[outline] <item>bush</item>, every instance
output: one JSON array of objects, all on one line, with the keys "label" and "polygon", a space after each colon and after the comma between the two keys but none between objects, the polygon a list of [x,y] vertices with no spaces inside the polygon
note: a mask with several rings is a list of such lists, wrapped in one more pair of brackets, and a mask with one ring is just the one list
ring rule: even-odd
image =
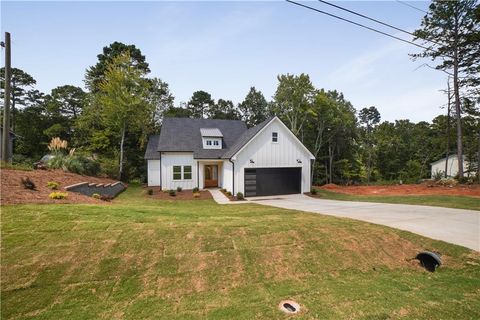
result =
[{"label": "bush", "polygon": [[59,186],[59,183],[54,181],[50,181],[47,183],[47,187],[53,190],[57,190]]},{"label": "bush", "polygon": [[147,192],[148,195],[153,195],[153,189],[148,189]]},{"label": "bush", "polygon": [[312,195],[316,195],[318,192],[318,190],[314,188],[311,188],[310,194],[311,192]]},{"label": "bush", "polygon": [[199,192],[199,188],[198,187],[194,187],[196,188],[193,188],[192,192],[194,193],[198,193]]},{"label": "bush", "polygon": [[176,196],[176,191],[174,190],[169,190],[169,195],[172,196]]},{"label": "bush", "polygon": [[433,180],[435,181],[437,181],[441,180],[444,176],[444,172],[440,170],[441,171],[435,171],[435,173],[433,175]]},{"label": "bush", "polygon": [[194,192],[193,195],[194,198],[200,198],[201,194],[198,192]]},{"label": "bush", "polygon": [[232,193],[229,191],[227,191],[226,194],[228,196],[232,196]]},{"label": "bush", "polygon": [[237,199],[239,200],[243,200],[244,198],[244,196],[242,192],[238,192],[236,195]]},{"label": "bush", "polygon": [[100,199],[101,197],[102,196],[98,193],[94,193],[93,192],[92,197],[96,199]]},{"label": "bush", "polygon": [[182,187],[178,187],[176,188],[177,192],[181,192],[182,191]]},{"label": "bush", "polygon": [[224,188],[220,189],[221,192],[225,193],[228,191]]},{"label": "bush", "polygon": [[54,169],[61,169],[66,171],[83,175],[87,175],[94,176],[99,174],[100,170],[100,164],[92,159],[85,156],[76,154],[70,155],[61,154],[58,154],[48,162],[48,167]]},{"label": "bush", "polygon": [[459,176],[458,181],[458,183],[461,184],[466,184],[470,183],[470,178],[465,176],[464,176],[460,178]]},{"label": "bush", "polygon": [[59,192],[52,192],[51,194],[50,192],[49,198],[52,199],[60,200],[61,199],[65,199],[69,196],[68,195],[67,193]]},{"label": "bush", "polygon": [[168,193],[171,191],[167,189],[165,189],[161,191],[163,191],[163,193]]},{"label": "bush", "polygon": [[36,186],[35,184],[30,178],[26,177],[25,178],[21,178],[21,182],[23,185],[25,189],[34,190],[36,190]]}]

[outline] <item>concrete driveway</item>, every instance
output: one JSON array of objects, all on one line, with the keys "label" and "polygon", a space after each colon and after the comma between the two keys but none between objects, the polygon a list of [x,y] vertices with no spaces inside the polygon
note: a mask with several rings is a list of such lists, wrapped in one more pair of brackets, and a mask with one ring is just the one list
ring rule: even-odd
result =
[{"label": "concrete driveway", "polygon": [[256,197],[247,199],[255,203],[288,209],[292,209],[355,219],[383,225],[408,231],[432,238],[463,246],[480,251],[480,211],[424,206],[375,203],[343,201],[316,199],[303,195],[288,195],[284,196]]}]

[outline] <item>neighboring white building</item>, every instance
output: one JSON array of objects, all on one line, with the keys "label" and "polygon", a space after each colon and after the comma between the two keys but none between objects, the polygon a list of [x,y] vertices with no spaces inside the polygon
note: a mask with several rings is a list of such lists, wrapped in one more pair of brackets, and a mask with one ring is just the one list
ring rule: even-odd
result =
[{"label": "neighboring white building", "polygon": [[[447,161],[447,177],[453,177],[457,176],[458,172],[458,159],[457,155],[450,155],[448,158],[448,163],[446,158],[444,158],[431,163],[431,177],[433,178],[440,173],[444,176],[446,163]],[[468,176],[470,175],[469,174],[467,170],[469,165],[467,161],[464,160],[463,166],[464,168],[464,173]]]},{"label": "neighboring white building", "polygon": [[171,118],[164,119],[160,135],[150,137],[145,155],[148,169],[148,186],[157,186],[168,190],[180,187],[184,189],[219,187],[226,189],[234,194],[241,192],[246,196],[290,194],[310,191],[311,163],[314,157],[311,153],[277,117],[272,117],[249,130],[242,121],[234,120]]}]

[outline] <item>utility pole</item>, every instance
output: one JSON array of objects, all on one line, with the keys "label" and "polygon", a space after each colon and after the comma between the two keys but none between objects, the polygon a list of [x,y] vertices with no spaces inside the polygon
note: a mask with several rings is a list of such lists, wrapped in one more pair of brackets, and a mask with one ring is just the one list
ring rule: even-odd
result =
[{"label": "utility pole", "polygon": [[4,96],[4,111],[3,122],[2,145],[2,161],[6,162],[10,161],[11,157],[10,152],[10,111],[11,71],[11,46],[10,33],[5,31],[5,43],[1,45],[5,47],[5,73]]}]

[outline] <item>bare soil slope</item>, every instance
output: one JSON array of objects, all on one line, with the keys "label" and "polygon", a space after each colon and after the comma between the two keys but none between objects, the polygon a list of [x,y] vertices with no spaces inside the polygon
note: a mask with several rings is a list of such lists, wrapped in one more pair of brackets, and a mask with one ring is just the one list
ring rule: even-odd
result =
[{"label": "bare soil slope", "polygon": [[333,184],[329,184],[319,187],[322,189],[340,193],[355,195],[379,195],[392,196],[399,195],[397,196],[408,195],[452,195],[480,197],[480,185],[459,185],[451,187],[435,185],[424,183],[425,184],[405,185],[386,185],[364,186],[341,186]]},{"label": "bare soil slope", "polygon": [[[54,191],[47,187],[48,181],[54,181],[60,184],[57,191],[66,192],[64,187],[81,182],[98,183],[112,183],[116,181],[104,178],[84,176],[59,170],[44,170],[24,171],[18,170],[2,169],[0,174],[1,176],[1,191],[0,198],[1,204],[39,203],[93,203],[98,204],[107,202],[72,192],[68,192],[68,198],[63,200],[53,200],[49,198],[49,194]],[[36,191],[25,189],[21,182],[21,178],[29,177],[36,184]]]}]

